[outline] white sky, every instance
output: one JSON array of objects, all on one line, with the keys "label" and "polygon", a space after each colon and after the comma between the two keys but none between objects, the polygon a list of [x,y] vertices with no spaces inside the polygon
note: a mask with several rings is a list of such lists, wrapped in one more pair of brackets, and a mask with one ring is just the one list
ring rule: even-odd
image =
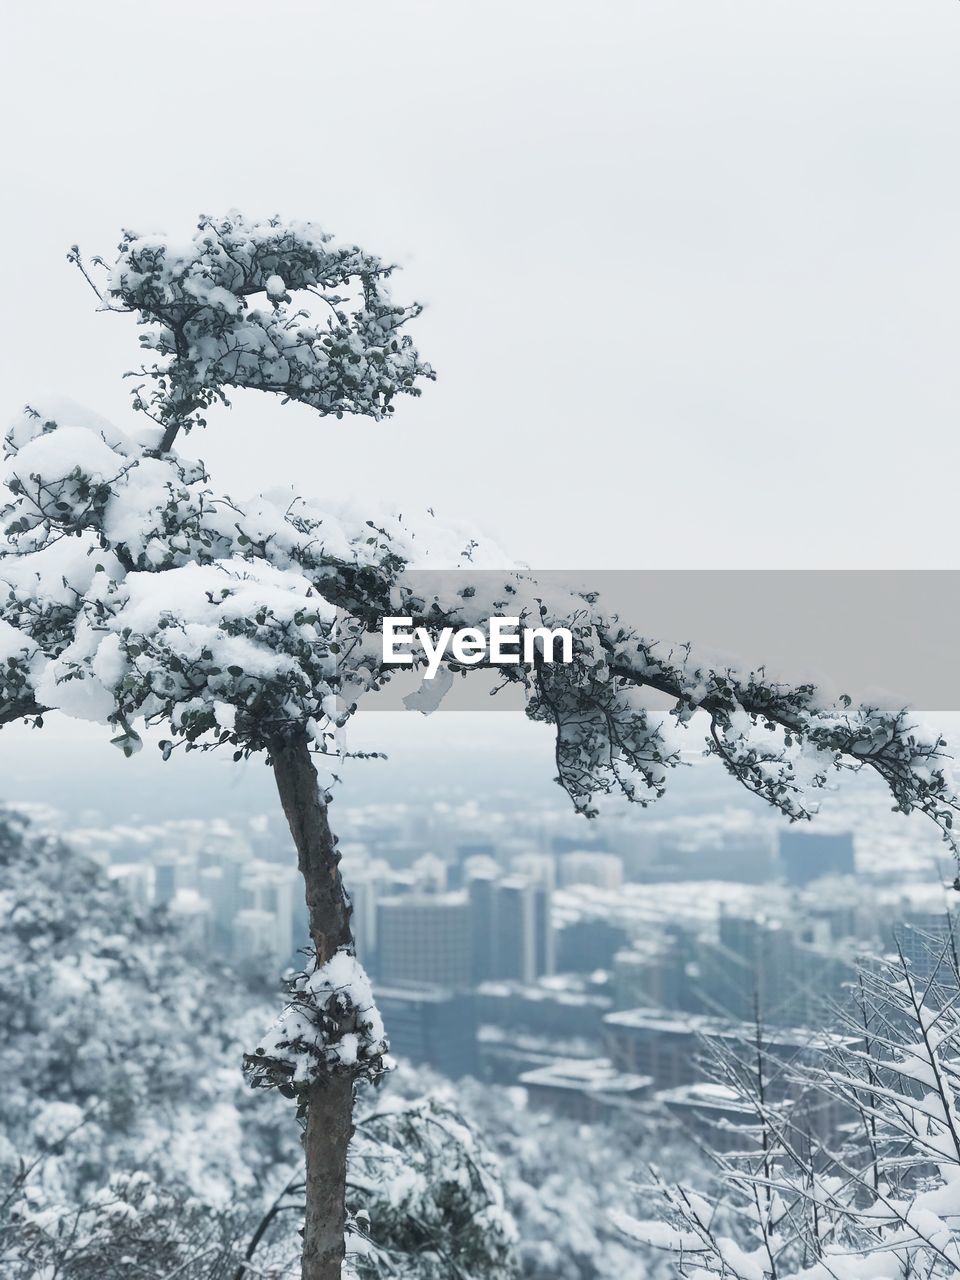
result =
[{"label": "white sky", "polygon": [[138,357],[134,329],[125,318],[94,315],[91,296],[63,259],[70,242],[110,254],[121,226],[189,233],[196,214],[231,208],[309,218],[404,263],[395,291],[430,304],[416,334],[441,381],[399,409],[393,426],[329,422],[251,395],[194,443],[219,479],[237,492],[295,477],[306,490],[387,497],[473,518],[535,567],[954,567],[960,167],[960,5],[948,0],[645,0],[599,3],[360,2],[32,3],[7,10],[2,72],[5,277],[1,308],[5,372],[0,411],[51,388],[123,419],[127,392],[117,376]]}]

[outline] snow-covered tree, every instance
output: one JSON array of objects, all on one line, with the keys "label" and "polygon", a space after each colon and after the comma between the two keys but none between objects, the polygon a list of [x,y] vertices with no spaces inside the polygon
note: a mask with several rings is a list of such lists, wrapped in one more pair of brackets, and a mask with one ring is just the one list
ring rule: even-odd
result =
[{"label": "snow-covered tree", "polygon": [[[270,1192],[271,1164],[290,1162],[295,1146],[277,1126],[277,1107],[255,1105],[234,1068],[244,1040],[269,1006],[254,999],[228,970],[192,962],[165,911],[140,913],[123,890],[95,862],[71,849],[57,834],[29,825],[21,814],[0,809],[0,901],[4,922],[0,945],[0,1069],[5,1083],[0,1098],[0,1168],[19,1157],[42,1162],[44,1188],[55,1200],[77,1206],[99,1192],[115,1170],[141,1170],[153,1179],[161,1176],[214,1205]],[[69,1159],[58,1153],[68,1137]]]},{"label": "snow-covered tree", "polygon": [[955,949],[930,941],[932,962],[918,968],[901,953],[864,967],[835,1033],[818,1039],[792,1062],[773,1052],[763,1039],[717,1053],[717,1081],[741,1113],[733,1148],[715,1153],[713,1185],[705,1189],[656,1179],[651,1188],[664,1207],[662,1218],[641,1220],[619,1211],[614,1218],[626,1236],[676,1253],[680,1274],[699,1280],[720,1276],[738,1280],[939,1280],[960,1273],[960,1000]]},{"label": "snow-covered tree", "polygon": [[[245,1275],[289,1277],[300,1270],[298,1230],[304,1202],[302,1163],[292,1133],[276,1121],[285,1103],[254,1098],[244,1086],[238,1059],[247,1028],[266,1016],[229,970],[218,971],[187,955],[177,926],[160,907],[143,915],[97,862],[15,811],[0,809],[0,906],[7,926],[0,936],[0,1069],[5,1083],[0,1098],[0,1275],[20,1280],[50,1275],[69,1280],[158,1280],[171,1274],[199,1280]],[[503,1280],[514,1273],[513,1219],[504,1205],[499,1170],[482,1140],[451,1104],[420,1083],[408,1097],[373,1089],[362,1103],[348,1174],[349,1255],[355,1275],[461,1276],[463,1280]]]},{"label": "snow-covered tree", "polygon": [[[0,1267],[7,1280],[150,1280],[174,1274],[183,1280],[227,1280],[241,1268],[243,1217],[230,1209],[216,1209],[188,1195],[174,1193],[142,1172],[113,1175],[83,1203],[55,1202],[37,1192],[27,1179],[0,1190]],[[284,1272],[272,1268],[258,1273],[278,1280]]]},{"label": "snow-covered tree", "polygon": [[82,1280],[104,1277],[153,1277],[175,1271],[195,1279],[234,1274],[263,1197],[270,1196],[276,1173],[296,1158],[295,1147],[267,1108],[253,1107],[235,1065],[246,1022],[257,1017],[250,998],[230,972],[190,961],[177,930],[162,910],[141,914],[123,889],[94,860],[75,851],[45,821],[38,826],[16,811],[0,810],[0,902],[5,924],[0,940],[0,1067],[5,1083],[0,1100],[0,1273],[15,1279],[57,1275]]},{"label": "snow-covered tree", "polygon": [[[550,590],[516,569],[471,582],[473,567],[503,568],[503,557],[459,527],[327,504],[290,492],[238,501],[219,490],[203,466],[175,449],[234,388],[270,392],[328,415],[360,414],[382,419],[432,375],[404,329],[419,307],[394,304],[386,288],[391,267],[354,246],[340,246],[314,225],[231,217],[203,220],[188,242],[125,232],[115,263],[76,261],[108,310],[133,313],[141,324],[145,361],[134,379],[134,420],[123,430],[86,413],[31,406],[6,434],[6,547],[0,560],[0,725],[21,719],[39,725],[49,710],[111,724],[125,754],[141,746],[137,722],[167,726],[162,751],[227,745],[238,758],[260,752],[270,761],[303,872],[314,955],[282,1023],[257,1045],[250,1064],[256,1083],[274,1082],[296,1096],[305,1115],[306,1197],[303,1274],[309,1280],[339,1277],[343,1252],[346,1167],[355,1082],[382,1069],[385,1033],[353,950],[349,906],[313,753],[339,751],[338,734],[362,694],[386,680],[377,631],[383,616],[408,616],[435,635],[446,626],[487,629],[490,615],[505,614],[573,632],[573,661],[498,668],[526,687],[528,715],[555,726],[557,778],[580,811],[590,814],[598,793],[619,791],[642,804],[662,793],[668,768],[680,760],[669,717],[647,712],[647,690],[669,696],[680,725],[705,712],[709,747],[743,785],[794,819],[810,816],[816,791],[834,768],[870,766],[888,782],[897,808],[927,812],[950,840],[957,801],[941,736],[920,731],[906,711],[831,702],[811,684],[791,685],[698,662],[689,648],[652,643],[608,611],[593,594]],[[409,571],[430,566],[463,571],[450,587],[427,596]]]}]

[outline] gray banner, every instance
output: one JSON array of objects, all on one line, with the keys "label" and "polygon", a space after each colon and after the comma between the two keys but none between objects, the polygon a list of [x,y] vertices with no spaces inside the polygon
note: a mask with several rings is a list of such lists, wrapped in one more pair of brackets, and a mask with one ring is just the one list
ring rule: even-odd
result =
[{"label": "gray banner", "polygon": [[[877,699],[927,710],[960,710],[960,672],[954,655],[960,630],[960,571],[797,571],[739,570],[540,571],[524,571],[548,588],[598,591],[600,606],[649,639],[669,644],[689,642],[698,661],[750,670],[762,665],[771,677],[790,681],[813,680],[831,694],[845,693],[858,701]],[[522,695],[515,688],[491,698],[489,691],[498,681],[487,671],[476,671],[456,680],[439,707],[450,710],[515,710],[522,706]],[[481,598],[504,582],[507,574],[479,571],[422,571],[410,575],[418,591],[429,597],[471,584]],[[420,675],[399,671],[387,689],[362,701],[365,710],[404,710],[403,698],[421,685]]]}]

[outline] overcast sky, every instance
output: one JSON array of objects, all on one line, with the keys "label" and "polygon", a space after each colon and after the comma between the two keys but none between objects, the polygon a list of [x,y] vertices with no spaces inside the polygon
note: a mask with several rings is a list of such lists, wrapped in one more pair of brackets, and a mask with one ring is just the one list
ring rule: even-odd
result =
[{"label": "overcast sky", "polygon": [[391,426],[330,422],[251,394],[190,443],[236,493],[295,477],[306,490],[377,495],[473,518],[536,567],[954,567],[960,167],[960,6],[952,0],[632,0],[609,4],[416,2],[49,3],[9,6],[3,67],[5,287],[3,291],[4,412],[50,387],[123,419],[128,392],[117,376],[137,358],[132,321],[93,313],[93,298],[63,259],[70,242],[110,254],[121,226],[189,234],[196,214],[230,209],[311,218],[404,264],[394,290],[428,303],[417,337],[441,376],[419,401],[404,401]]},{"label": "overcast sky", "polygon": [[[623,0],[619,3],[293,0],[70,4],[36,0],[6,9],[2,75],[5,279],[2,297],[3,415],[52,388],[124,421],[128,392],[119,375],[137,360],[136,329],[128,318],[95,314],[93,297],[63,258],[71,242],[111,255],[122,226],[188,235],[199,212],[243,211],[313,219],[403,264],[395,292],[427,302],[417,341],[441,376],[419,401],[404,401],[391,425],[332,421],[249,393],[187,443],[236,494],[293,479],[307,492],[369,496],[471,518],[536,568],[955,567],[960,183],[960,4],[948,0]],[[35,735],[4,734],[4,752],[36,752]]]}]

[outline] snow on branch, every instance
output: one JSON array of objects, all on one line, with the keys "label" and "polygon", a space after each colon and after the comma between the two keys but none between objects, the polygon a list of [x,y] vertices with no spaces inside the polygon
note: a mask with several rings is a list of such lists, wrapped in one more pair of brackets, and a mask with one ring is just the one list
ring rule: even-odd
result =
[{"label": "snow on branch", "polygon": [[[418,380],[434,377],[402,327],[421,312],[420,304],[402,305],[392,302],[386,283],[394,267],[355,245],[335,243],[332,236],[311,222],[252,221],[235,212],[221,218],[202,217],[191,240],[179,244],[168,237],[124,231],[117,260],[108,270],[101,295],[109,308],[135,312],[146,329],[140,345],[155,358],[140,369],[134,404],[163,428],[162,450],[169,448],[178,430],[205,424],[204,412],[217,400],[226,402],[226,387],[268,391],[305,404],[326,415],[362,414],[378,419],[392,412],[397,394],[419,395]],[[83,267],[76,248],[70,258]]]},{"label": "snow on branch", "polygon": [[[817,795],[837,770],[869,768],[883,779],[901,813],[921,812],[934,821],[953,850],[958,847],[953,828],[960,805],[948,744],[942,735],[921,725],[908,708],[875,704],[855,705],[849,697],[829,698],[814,684],[770,680],[762,668],[741,671],[730,665],[715,667],[700,660],[689,644],[674,645],[650,640],[607,609],[595,593],[562,591],[524,572],[478,575],[459,590],[452,587],[425,599],[418,585],[407,587],[402,574],[394,588],[401,614],[437,633],[444,627],[488,629],[491,614],[517,616],[521,625],[569,629],[573,638],[573,661],[499,667],[504,681],[521,681],[527,694],[527,715],[555,726],[557,778],[579,811],[593,816],[596,796],[617,792],[644,805],[663,794],[668,770],[681,762],[677,729],[706,722],[708,749],[737,781],[793,821],[808,819],[817,811]],[[647,706],[651,691],[673,702],[670,716],[651,712]]]},{"label": "snow on branch", "polygon": [[325,964],[293,976],[288,983],[289,1002],[278,1020],[263,1037],[254,1052],[244,1055],[245,1073],[252,1087],[276,1088],[287,1097],[303,1100],[310,1086],[342,1073],[373,1078],[386,1068],[388,1046],[380,1013],[376,1006],[368,977],[354,955],[341,949]]}]

